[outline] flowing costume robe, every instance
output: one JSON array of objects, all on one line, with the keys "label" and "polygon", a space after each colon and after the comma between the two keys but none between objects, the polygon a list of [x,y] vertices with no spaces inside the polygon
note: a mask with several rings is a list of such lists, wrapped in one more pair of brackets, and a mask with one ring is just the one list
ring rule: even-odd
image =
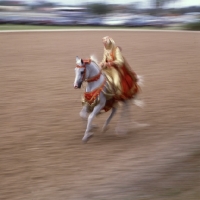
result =
[{"label": "flowing costume robe", "polygon": [[102,63],[108,63],[106,69],[105,67],[102,71],[106,76],[109,82],[114,86],[115,94],[114,98],[121,101],[134,98],[137,94],[139,91],[139,87],[137,84],[137,77],[136,75],[126,60],[122,55],[120,47],[117,47],[112,39],[110,39],[110,48],[104,48],[104,51]]}]

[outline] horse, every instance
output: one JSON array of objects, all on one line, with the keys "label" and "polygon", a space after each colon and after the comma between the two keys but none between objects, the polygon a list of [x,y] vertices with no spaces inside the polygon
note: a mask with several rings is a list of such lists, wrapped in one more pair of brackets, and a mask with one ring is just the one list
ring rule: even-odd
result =
[{"label": "horse", "polygon": [[[103,108],[105,111],[112,110],[109,116],[106,120],[101,131],[104,132],[107,130],[107,127],[117,110],[117,106],[116,105],[119,101],[114,100],[114,96],[115,94],[111,88],[112,87],[104,74],[95,60],[91,56],[89,60],[84,60],[76,56],[75,78],[74,83],[74,89],[80,89],[84,81],[87,82],[86,89],[83,100],[82,101],[83,105],[82,109],[79,114],[81,118],[87,120],[87,124],[85,132],[82,140],[85,144],[93,135],[92,130],[95,127],[92,124],[93,119],[99,114],[100,114]],[[126,118],[126,114],[129,110],[129,105],[128,100],[124,100],[126,101],[122,101],[122,110],[121,119]],[[142,107],[143,105],[142,101],[138,100],[134,97],[134,103],[138,106]],[[142,76],[137,75],[138,85],[142,86],[143,84]],[[89,112],[89,117],[88,115]]]}]

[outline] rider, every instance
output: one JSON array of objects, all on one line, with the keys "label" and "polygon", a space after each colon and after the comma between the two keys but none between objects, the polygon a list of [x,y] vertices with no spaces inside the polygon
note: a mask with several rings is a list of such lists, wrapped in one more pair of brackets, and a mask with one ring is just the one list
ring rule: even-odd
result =
[{"label": "rider", "polygon": [[104,50],[103,59],[100,65],[107,78],[114,86],[115,94],[117,94],[116,99],[120,100],[124,100],[133,98],[138,93],[139,89],[138,85],[137,84],[137,76],[131,68],[130,66],[124,57],[121,52],[121,48],[115,44],[114,40],[110,37],[108,36],[104,36],[106,37],[103,37]]}]

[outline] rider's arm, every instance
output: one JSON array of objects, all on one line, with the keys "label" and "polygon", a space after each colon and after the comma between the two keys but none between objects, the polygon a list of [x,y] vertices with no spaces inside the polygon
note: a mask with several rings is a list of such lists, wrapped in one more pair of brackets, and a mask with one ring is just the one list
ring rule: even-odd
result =
[{"label": "rider's arm", "polygon": [[104,52],[102,62],[106,62],[106,54]]},{"label": "rider's arm", "polygon": [[118,66],[119,67],[123,66],[124,64],[124,60],[120,50],[118,46],[115,50],[115,60],[111,63]]},{"label": "rider's arm", "polygon": [[100,65],[102,67],[103,67],[105,62],[106,62],[106,55],[104,51],[102,62],[101,60]]}]

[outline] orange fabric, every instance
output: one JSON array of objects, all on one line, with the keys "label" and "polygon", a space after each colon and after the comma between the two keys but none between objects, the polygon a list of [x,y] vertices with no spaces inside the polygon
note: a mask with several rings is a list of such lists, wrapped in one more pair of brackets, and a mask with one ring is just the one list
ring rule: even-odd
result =
[{"label": "orange fabric", "polygon": [[95,81],[99,79],[101,75],[101,72],[98,72],[100,73],[95,76],[91,78],[85,80],[85,81],[90,82],[91,82]]},{"label": "orange fabric", "polygon": [[100,93],[102,91],[98,88],[93,91],[91,92],[85,92],[84,94],[85,102],[86,100],[88,104],[89,102],[90,106],[95,100]]},{"label": "orange fabric", "polygon": [[105,80],[104,83],[98,88],[90,92],[85,92],[84,95],[85,100],[88,104],[92,105],[93,102],[94,104],[94,102],[99,95],[101,91],[102,91],[105,84]]},{"label": "orange fabric", "polygon": [[[106,79],[103,84],[98,88],[90,92],[85,92],[84,94],[85,102],[86,102],[90,105],[92,105],[100,94],[100,93],[103,89],[104,86],[106,82]],[[106,112],[110,110],[114,105],[116,103],[116,99],[114,97],[112,98],[108,100],[107,99],[105,106],[101,109],[104,110]]]}]

